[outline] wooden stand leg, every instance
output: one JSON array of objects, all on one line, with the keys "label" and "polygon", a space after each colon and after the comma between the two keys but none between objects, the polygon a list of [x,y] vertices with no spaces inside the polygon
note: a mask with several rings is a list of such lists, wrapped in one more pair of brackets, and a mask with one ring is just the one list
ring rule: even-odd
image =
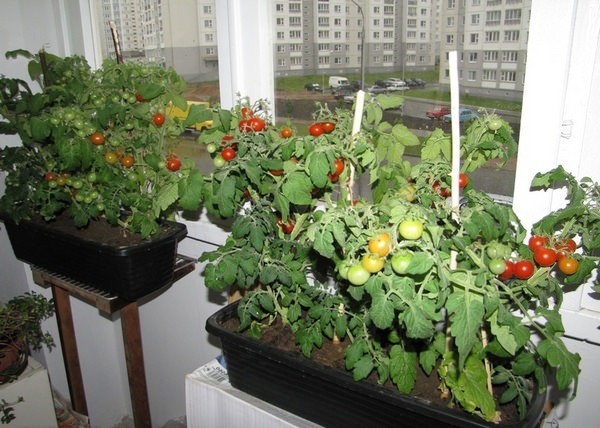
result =
[{"label": "wooden stand leg", "polygon": [[69,294],[68,292],[59,287],[52,286],[52,289],[58,324],[61,343],[65,365],[67,380],[71,397],[71,402],[74,410],[84,415],[88,415],[87,405],[85,395],[76,341],[72,315]]},{"label": "wooden stand leg", "polygon": [[125,306],[121,310],[121,318],[124,346],[127,369],[134,421],[136,427],[151,427],[151,421],[147,391],[141,334],[138,306],[136,302],[132,302]]}]

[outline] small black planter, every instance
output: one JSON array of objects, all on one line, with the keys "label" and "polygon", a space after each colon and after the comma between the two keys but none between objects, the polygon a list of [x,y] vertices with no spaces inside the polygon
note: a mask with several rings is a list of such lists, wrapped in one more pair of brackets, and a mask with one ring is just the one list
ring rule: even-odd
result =
[{"label": "small black planter", "polygon": [[[126,300],[136,300],[171,283],[173,278],[178,242],[187,235],[186,225],[174,222],[164,222],[162,231],[155,237],[127,246],[116,246],[87,239],[67,233],[43,222],[21,221],[18,225],[7,219],[3,219],[15,256],[20,260],[82,282],[95,288],[118,296]],[[113,228],[116,233],[119,228]]]},{"label": "small black planter", "polygon": [[538,394],[534,397],[526,418],[515,425],[501,425],[489,424],[477,417],[433,404],[425,400],[402,394],[365,382],[355,382],[349,373],[325,367],[304,358],[291,355],[235,332],[225,329],[221,324],[227,320],[236,317],[237,303],[223,308],[209,318],[206,324],[207,331],[220,338],[231,384],[239,389],[314,422],[327,427],[428,427],[492,427],[496,426],[520,428],[539,426],[546,396]]}]

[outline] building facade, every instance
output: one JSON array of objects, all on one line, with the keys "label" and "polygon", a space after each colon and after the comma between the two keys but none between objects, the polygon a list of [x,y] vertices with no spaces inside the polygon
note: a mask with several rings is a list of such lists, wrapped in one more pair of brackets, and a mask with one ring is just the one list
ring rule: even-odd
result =
[{"label": "building facade", "polygon": [[[393,73],[402,77],[405,72],[432,70],[439,65],[439,80],[442,90],[449,87],[448,55],[451,50],[458,50],[460,89],[467,94],[505,99],[522,99],[531,0],[270,0],[272,4],[274,76],[359,74],[363,70],[367,73]],[[218,50],[216,22],[216,0],[97,0],[101,24],[104,56],[115,56],[108,22],[113,21],[120,35],[124,59],[143,58],[173,67],[188,81],[208,81],[218,79]]]},{"label": "building facade", "polygon": [[528,33],[531,8],[531,0],[442,0],[440,27],[440,86],[449,88],[449,52],[454,50],[458,51],[460,88],[463,94],[501,99],[517,100],[522,98],[525,78]]}]

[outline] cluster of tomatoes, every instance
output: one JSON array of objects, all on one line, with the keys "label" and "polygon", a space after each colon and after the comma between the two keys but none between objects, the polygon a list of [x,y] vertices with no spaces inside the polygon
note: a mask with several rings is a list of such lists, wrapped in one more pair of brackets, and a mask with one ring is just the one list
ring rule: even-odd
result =
[{"label": "cluster of tomatoes", "polygon": [[242,118],[238,124],[238,129],[242,132],[253,132],[255,133],[264,131],[266,128],[266,124],[265,120],[260,117],[256,116],[251,108],[247,107],[241,107],[241,114]]},{"label": "cluster of tomatoes", "polygon": [[318,122],[314,123],[309,126],[309,132],[311,136],[316,137],[320,136],[324,134],[328,134],[332,132],[335,128],[335,123],[329,121],[324,122]]},{"label": "cluster of tomatoes", "polygon": [[532,235],[527,243],[533,254],[533,261],[526,259],[515,261],[510,259],[511,255],[511,250],[506,246],[502,244],[496,243],[489,244],[486,249],[486,253],[490,259],[488,267],[491,272],[497,275],[499,279],[505,281],[515,278],[526,280],[530,278],[535,272],[536,266],[543,267],[549,267],[556,266],[559,271],[565,275],[571,275],[577,272],[579,266],[579,262],[573,255],[577,247],[576,243],[572,238],[562,239],[556,239],[552,244],[549,237],[538,235]]},{"label": "cluster of tomatoes", "polygon": [[[353,286],[360,286],[365,284],[372,275],[382,270],[392,251],[393,247],[390,234],[387,232],[381,232],[369,239],[367,246],[364,253],[358,262],[351,264],[346,260],[341,262],[338,267],[338,271],[341,277],[348,280]],[[424,228],[423,224],[420,220],[412,219],[406,219],[401,222],[398,227],[398,233],[400,237],[406,240],[415,240],[420,239],[423,234]],[[389,261],[393,271],[400,275],[405,274],[414,255],[409,251],[398,251],[391,255]]]}]

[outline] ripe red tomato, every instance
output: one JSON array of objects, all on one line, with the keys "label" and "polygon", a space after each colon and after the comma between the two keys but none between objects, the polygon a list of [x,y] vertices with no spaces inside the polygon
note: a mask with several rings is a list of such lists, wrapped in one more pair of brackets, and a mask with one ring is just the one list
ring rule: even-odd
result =
[{"label": "ripe red tomato", "polygon": [[165,115],[159,112],[153,115],[153,121],[156,126],[162,126],[165,121]]},{"label": "ripe red tomato", "polygon": [[343,158],[339,158],[335,160],[335,171],[332,173],[339,176],[343,171],[345,166],[345,162]]},{"label": "ripe red tomato", "polygon": [[319,123],[313,123],[309,128],[309,132],[313,137],[317,137],[323,134],[324,132],[323,126]]},{"label": "ripe red tomato", "polygon": [[532,235],[529,240],[528,243],[529,248],[533,251],[538,247],[547,246],[549,242],[549,241],[548,237],[539,235]]},{"label": "ripe red tomato", "polygon": [[90,140],[94,145],[102,145],[105,141],[105,137],[103,133],[101,132],[95,132],[89,136]]},{"label": "ripe red tomato", "polygon": [[44,175],[44,180],[47,181],[51,181],[55,179],[56,179],[56,174],[53,172],[46,172]]},{"label": "ripe red tomato", "polygon": [[294,230],[295,224],[290,218],[285,224],[279,216],[277,219],[277,224],[285,234],[290,234]]},{"label": "ripe red tomato", "polygon": [[460,173],[459,176],[459,187],[460,189],[464,189],[467,185],[469,181],[469,177],[464,173]]},{"label": "ripe red tomato", "polygon": [[241,113],[242,117],[247,118],[253,116],[253,110],[249,107],[242,107],[240,111],[241,111]]},{"label": "ripe red tomato", "polygon": [[132,167],[135,161],[134,157],[130,155],[126,155],[121,158],[120,163],[123,167],[129,168]]},{"label": "ripe red tomato", "polygon": [[534,260],[539,266],[546,267],[553,265],[556,262],[557,258],[556,252],[551,248],[540,246],[535,249],[534,254]]},{"label": "ripe red tomato", "polygon": [[441,197],[447,198],[451,196],[451,192],[447,185],[446,184],[442,184],[438,181],[435,181],[432,186],[433,190],[437,192]]},{"label": "ripe red tomato", "polygon": [[167,160],[165,167],[171,171],[175,171],[179,170],[181,166],[181,162],[179,158],[176,155],[172,154],[167,159]]},{"label": "ripe red tomato", "polygon": [[275,176],[279,176],[283,175],[283,169],[279,169],[277,170],[270,170],[270,173]]},{"label": "ripe red tomato", "polygon": [[554,246],[554,247],[558,253],[559,252],[564,255],[564,253],[571,253],[575,252],[577,248],[577,244],[574,240],[570,238],[567,238],[557,241]]},{"label": "ripe red tomato", "polygon": [[321,124],[324,132],[327,133],[328,133],[332,132],[335,128],[335,123],[327,121],[328,122],[324,122]]},{"label": "ripe red tomato", "polygon": [[265,122],[262,118],[258,117],[252,117],[249,121],[249,126],[253,132],[260,132],[264,130],[266,126]]},{"label": "ripe red tomato", "polygon": [[534,271],[534,266],[532,262],[528,260],[521,260],[516,262],[514,268],[514,276],[520,279],[529,279],[533,275]]},{"label": "ripe red tomato", "polygon": [[238,129],[242,132],[249,132],[252,130],[249,119],[243,119],[239,121],[238,125]]},{"label": "ripe red tomato", "polygon": [[141,94],[137,93],[136,96],[136,100],[139,102],[145,102],[145,100]]},{"label": "ripe red tomato", "polygon": [[571,275],[577,272],[579,267],[579,263],[577,259],[573,258],[574,257],[565,256],[558,261],[558,267],[561,272],[566,275]]},{"label": "ripe red tomato", "polygon": [[221,155],[222,157],[225,161],[229,161],[235,158],[236,154],[236,153],[234,149],[230,147],[226,147],[221,151]]},{"label": "ripe red tomato", "polygon": [[369,240],[368,245],[369,252],[379,257],[385,257],[389,253],[391,245],[390,242],[390,237],[388,233],[380,233]]},{"label": "ripe red tomato", "polygon": [[233,141],[234,139],[235,138],[231,135],[224,135],[221,141],[222,146],[223,145],[227,145]]},{"label": "ripe red tomato", "polygon": [[339,175],[337,174],[331,173],[327,175],[332,183],[337,183],[338,179],[339,181]]},{"label": "ripe red tomato", "polygon": [[281,131],[281,136],[284,138],[290,138],[293,134],[293,133],[292,129],[288,127],[284,127]]}]

